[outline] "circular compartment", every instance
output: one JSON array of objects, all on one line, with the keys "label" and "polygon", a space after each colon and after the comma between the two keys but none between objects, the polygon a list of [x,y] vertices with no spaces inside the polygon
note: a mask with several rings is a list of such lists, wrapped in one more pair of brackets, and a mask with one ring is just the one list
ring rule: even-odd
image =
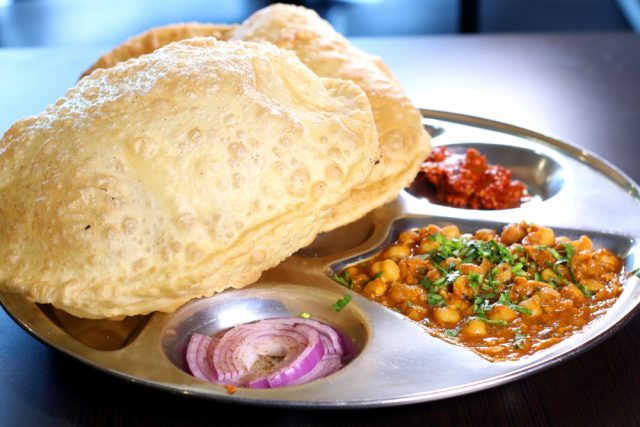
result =
[{"label": "circular compartment", "polygon": [[[558,194],[565,185],[565,171],[560,162],[546,154],[534,150],[507,145],[483,143],[456,143],[446,145],[447,150],[456,154],[464,155],[467,149],[472,148],[476,149],[485,156],[489,164],[498,164],[510,170],[513,178],[521,181],[525,184],[532,199],[528,203],[544,201]],[[435,204],[446,206],[436,196],[435,189],[433,185],[427,181],[423,174],[419,174],[407,190],[413,196],[426,199]]]},{"label": "circular compartment", "polygon": [[237,325],[249,323],[268,318],[295,317],[308,312],[312,318],[332,325],[354,344],[359,354],[369,339],[369,326],[364,314],[353,301],[345,308],[339,312],[333,311],[332,304],[343,295],[332,292],[306,286],[277,284],[259,284],[261,285],[238,290],[226,291],[222,294],[196,301],[185,306],[179,310],[171,317],[162,333],[162,347],[167,357],[180,369],[186,370],[184,357],[188,340],[194,332],[210,336]]}]

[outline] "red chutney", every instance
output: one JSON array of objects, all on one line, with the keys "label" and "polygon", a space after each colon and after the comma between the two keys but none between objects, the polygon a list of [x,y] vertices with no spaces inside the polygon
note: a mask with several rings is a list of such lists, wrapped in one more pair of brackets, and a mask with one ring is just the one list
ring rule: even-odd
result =
[{"label": "red chutney", "polygon": [[435,186],[437,199],[453,207],[492,210],[512,208],[518,207],[524,202],[530,199],[525,185],[520,181],[511,179],[511,171],[499,165],[488,165],[485,156],[473,148],[468,149],[465,156],[451,153],[443,147],[435,147],[432,153],[422,165],[421,170],[429,182]]}]

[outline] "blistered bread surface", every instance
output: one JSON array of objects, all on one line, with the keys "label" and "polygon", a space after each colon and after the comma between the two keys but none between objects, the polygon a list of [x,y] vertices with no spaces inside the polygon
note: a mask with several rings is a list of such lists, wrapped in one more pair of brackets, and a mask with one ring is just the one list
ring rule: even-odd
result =
[{"label": "blistered bread surface", "polygon": [[334,211],[333,220],[328,223],[328,230],[353,221],[377,207],[394,199],[401,190],[413,181],[421,164],[430,152],[430,139],[422,125],[420,113],[411,103],[398,81],[380,59],[356,48],[313,11],[302,7],[278,4],[268,7],[257,12],[233,31],[231,39],[262,41],[268,41],[282,48],[294,51],[299,58],[319,76],[346,79],[354,82],[364,90],[370,100],[380,140],[382,156],[367,182],[353,190],[347,207]]},{"label": "blistered bread surface", "polygon": [[266,43],[219,42],[209,37],[176,42],[147,55],[90,74],[40,115],[19,121],[0,140],[0,290],[25,293],[33,301],[51,304],[79,317],[98,318],[140,314],[161,310],[172,310],[190,299],[253,283],[260,274],[315,238],[326,225],[333,208],[346,200],[353,187],[365,182],[380,152],[368,98],[359,87],[348,81],[318,78],[291,53]]},{"label": "blistered bread surface", "polygon": [[156,27],[130,38],[126,41],[101,57],[88,69],[83,74],[84,77],[96,69],[103,68],[110,68],[118,63],[150,53],[173,42],[191,38],[208,36],[223,40],[229,38],[235,29],[235,25],[197,23],[193,22],[167,25],[162,27]]}]

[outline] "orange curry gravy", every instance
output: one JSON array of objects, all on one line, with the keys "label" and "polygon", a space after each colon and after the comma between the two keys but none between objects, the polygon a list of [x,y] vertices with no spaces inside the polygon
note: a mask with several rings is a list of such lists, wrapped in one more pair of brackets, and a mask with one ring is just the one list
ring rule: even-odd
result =
[{"label": "orange curry gravy", "polygon": [[581,328],[612,305],[622,291],[621,276],[622,260],[607,249],[594,249],[591,240],[585,235],[574,241],[564,237],[556,237],[552,229],[522,222],[505,226],[501,234],[489,229],[481,229],[472,234],[461,234],[456,226],[439,227],[434,225],[402,232],[395,243],[370,259],[347,268],[333,278],[339,282],[374,300],[400,312],[425,326],[436,336],[462,344],[492,361],[516,359],[559,342]]},{"label": "orange curry gravy", "polygon": [[436,147],[422,165],[421,170],[427,181],[435,187],[436,197],[445,204],[456,207],[465,208],[494,210],[519,207],[522,203],[531,200],[526,187],[521,181],[511,179],[511,171],[499,165],[488,165],[485,156],[474,149],[468,149],[465,155],[454,154],[442,147]]}]

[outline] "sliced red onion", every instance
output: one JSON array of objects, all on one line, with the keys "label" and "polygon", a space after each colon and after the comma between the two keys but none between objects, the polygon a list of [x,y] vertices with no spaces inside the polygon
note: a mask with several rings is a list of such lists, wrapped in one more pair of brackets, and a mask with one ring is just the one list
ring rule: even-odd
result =
[{"label": "sliced red onion", "polygon": [[299,325],[298,329],[303,331],[307,337],[307,345],[301,353],[292,361],[266,378],[272,388],[281,387],[288,385],[292,381],[306,374],[315,367],[325,354],[326,349],[317,330],[305,325]]},{"label": "sliced red onion", "polygon": [[294,385],[305,384],[324,377],[338,370],[343,366],[340,355],[336,354],[331,355],[327,355],[310,371],[306,374],[290,382],[288,385]]},{"label": "sliced red onion", "polygon": [[212,341],[212,338],[201,334],[193,334],[188,344],[186,355],[187,364],[192,374],[198,378],[207,381],[211,381],[215,378],[212,372],[206,357],[207,351]]},{"label": "sliced red onion", "polygon": [[[209,337],[199,334],[193,334],[188,344],[186,358],[189,369],[197,378],[215,383],[240,387],[259,388],[272,388],[304,384],[326,376],[340,369],[357,354],[357,349],[351,341],[332,327],[316,320],[301,318],[278,318],[259,321],[251,324],[239,325],[217,336]],[[270,357],[283,358],[274,367],[264,372],[252,372],[252,367],[260,357]]]}]

